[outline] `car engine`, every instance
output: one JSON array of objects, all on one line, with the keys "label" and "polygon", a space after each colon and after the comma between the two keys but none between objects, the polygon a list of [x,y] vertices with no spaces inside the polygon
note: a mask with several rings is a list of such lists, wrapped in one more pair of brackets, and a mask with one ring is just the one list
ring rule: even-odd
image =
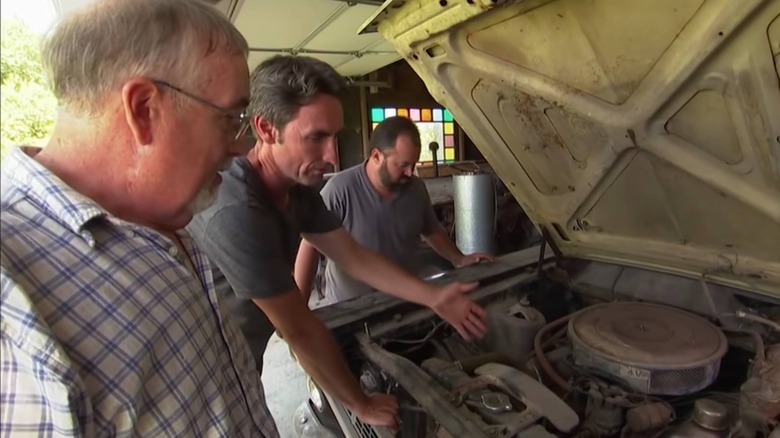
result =
[{"label": "car engine", "polygon": [[[493,281],[480,289],[481,302],[489,314],[489,335],[484,340],[467,342],[426,309],[400,313],[365,325],[348,354],[365,391],[396,394],[400,404],[400,437],[685,437],[702,436],[777,437],[780,432],[780,329],[776,321],[780,308],[774,304],[743,307],[761,310],[732,315],[740,324],[721,325],[717,320],[677,306],[633,299],[600,300],[562,285],[554,270],[544,273],[545,282],[527,272]],[[361,427],[360,437],[379,437],[371,428]]]}]

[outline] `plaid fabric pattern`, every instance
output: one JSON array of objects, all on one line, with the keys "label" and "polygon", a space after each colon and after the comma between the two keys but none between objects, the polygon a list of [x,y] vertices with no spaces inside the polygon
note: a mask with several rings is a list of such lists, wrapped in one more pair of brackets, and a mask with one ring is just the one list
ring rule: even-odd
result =
[{"label": "plaid fabric pattern", "polygon": [[155,231],[114,218],[94,202],[74,191],[20,150],[15,148],[2,165],[1,271],[0,414],[0,437],[46,436],[241,437],[278,437],[278,432],[265,403],[261,381],[245,339],[219,306],[206,257],[182,231],[180,237],[197,271],[197,276],[183,262],[185,257],[170,240]]}]

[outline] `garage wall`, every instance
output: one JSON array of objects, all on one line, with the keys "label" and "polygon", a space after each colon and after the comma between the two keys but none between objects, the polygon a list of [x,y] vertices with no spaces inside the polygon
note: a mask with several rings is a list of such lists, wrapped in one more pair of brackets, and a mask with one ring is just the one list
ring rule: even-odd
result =
[{"label": "garage wall", "polygon": [[430,94],[427,89],[424,83],[414,71],[408,65],[405,60],[401,60],[382,68],[377,71],[378,80],[383,81],[390,80],[392,88],[379,88],[373,93],[369,92],[365,98],[369,107],[377,105],[381,105],[403,107],[419,107],[440,106]]},{"label": "garage wall", "polygon": [[343,170],[363,162],[363,144],[362,137],[361,116],[362,106],[360,100],[360,87],[349,87],[346,95],[343,99],[344,127],[338,138],[339,146],[339,169]]},{"label": "garage wall", "polygon": [[374,88],[364,87],[365,103],[361,102],[361,87],[353,86],[349,88],[343,102],[345,129],[339,136],[339,153],[340,169],[344,169],[360,163],[365,159],[364,137],[367,143],[369,132],[363,133],[363,116],[367,117],[369,108],[373,105],[402,106],[413,107],[438,105],[428,91],[424,83],[404,61],[401,60],[378,70],[369,76],[363,76],[358,80],[377,82],[386,82],[391,84],[392,88]]},{"label": "garage wall", "polygon": [[[363,148],[369,134],[370,128],[364,135],[363,130],[368,128],[368,122],[364,127],[362,117],[368,117],[368,108],[375,106],[416,108],[433,107],[440,107],[439,103],[432,97],[424,83],[403,59],[378,70],[370,76],[364,76],[359,80],[375,82],[385,82],[390,84],[391,88],[364,88],[365,104],[361,104],[360,87],[350,87],[349,91],[343,101],[344,107],[345,130],[339,137],[339,149],[340,169],[345,169],[363,161],[366,153]],[[480,160],[484,159],[471,140],[464,134],[458,138],[460,160]]]}]

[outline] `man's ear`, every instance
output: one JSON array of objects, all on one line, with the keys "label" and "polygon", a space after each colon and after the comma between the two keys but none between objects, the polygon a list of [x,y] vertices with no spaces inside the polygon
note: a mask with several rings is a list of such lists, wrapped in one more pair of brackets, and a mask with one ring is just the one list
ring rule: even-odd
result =
[{"label": "man's ear", "polygon": [[381,162],[380,157],[382,156],[382,152],[377,148],[373,148],[370,153],[370,159],[377,163]]},{"label": "man's ear", "polygon": [[268,144],[276,144],[277,136],[279,132],[268,119],[260,116],[255,116],[251,119],[254,126],[258,136],[263,143]]},{"label": "man's ear", "polygon": [[154,83],[147,79],[141,78],[133,78],[124,84],[121,91],[121,96],[126,119],[137,144],[142,145],[148,145],[152,143],[154,135],[154,127],[161,122],[162,107],[161,94],[158,88]]}]

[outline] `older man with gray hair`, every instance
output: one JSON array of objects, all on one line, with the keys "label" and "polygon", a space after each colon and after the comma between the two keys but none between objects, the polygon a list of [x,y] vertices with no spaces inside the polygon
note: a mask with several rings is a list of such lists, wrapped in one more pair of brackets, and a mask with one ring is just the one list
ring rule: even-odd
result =
[{"label": "older man with gray hair", "polygon": [[1,222],[2,227],[0,284],[2,293],[0,436],[189,436],[273,437],[279,435],[265,404],[259,373],[243,336],[218,305],[208,260],[181,228],[214,200],[221,179],[218,173],[239,150],[239,142],[247,128],[245,110],[249,97],[246,41],[216,9],[192,0],[103,0],[62,22],[47,40],[42,54],[61,108],[52,138],[45,149],[16,148],[2,165]]}]

